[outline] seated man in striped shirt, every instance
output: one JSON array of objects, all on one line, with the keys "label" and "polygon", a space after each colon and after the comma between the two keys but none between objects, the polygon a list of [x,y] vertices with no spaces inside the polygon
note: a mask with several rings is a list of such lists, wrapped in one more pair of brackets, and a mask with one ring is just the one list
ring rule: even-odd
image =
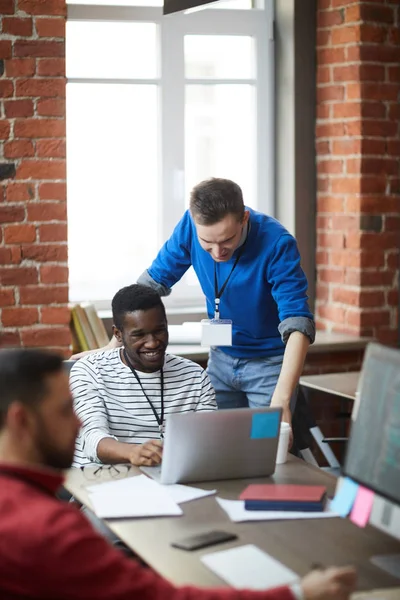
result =
[{"label": "seated man in striped shirt", "polygon": [[198,365],[187,359],[167,354],[168,336],[167,322],[164,305],[158,293],[146,286],[136,284],[120,289],[112,300],[113,333],[123,347],[91,354],[77,361],[71,370],[70,383],[74,401],[75,412],[83,425],[77,440],[73,466],[82,466],[97,463],[128,463],[139,466],[160,464],[162,455],[162,436],[166,416],[173,413],[216,409],[215,393],[205,371]]}]

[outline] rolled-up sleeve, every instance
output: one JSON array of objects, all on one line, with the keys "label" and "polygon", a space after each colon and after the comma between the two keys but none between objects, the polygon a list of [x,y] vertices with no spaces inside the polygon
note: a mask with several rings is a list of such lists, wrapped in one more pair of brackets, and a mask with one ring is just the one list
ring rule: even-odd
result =
[{"label": "rolled-up sleeve", "polygon": [[70,386],[74,401],[74,409],[81,422],[81,429],[79,435],[78,443],[80,442],[81,450],[90,462],[102,462],[98,459],[97,452],[97,448],[100,441],[105,438],[118,439],[110,433],[106,406],[99,387],[95,365],[89,363],[83,360],[77,362],[71,370],[70,381]]}]

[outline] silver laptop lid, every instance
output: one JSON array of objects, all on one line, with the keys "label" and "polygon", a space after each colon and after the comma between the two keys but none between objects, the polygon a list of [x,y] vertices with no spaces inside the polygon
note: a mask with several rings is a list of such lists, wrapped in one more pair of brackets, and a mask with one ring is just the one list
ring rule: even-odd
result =
[{"label": "silver laptop lid", "polygon": [[240,409],[196,412],[172,414],[167,416],[161,476],[161,483],[194,482],[266,476],[274,473],[281,418],[281,408],[264,408],[252,409],[244,408]]}]

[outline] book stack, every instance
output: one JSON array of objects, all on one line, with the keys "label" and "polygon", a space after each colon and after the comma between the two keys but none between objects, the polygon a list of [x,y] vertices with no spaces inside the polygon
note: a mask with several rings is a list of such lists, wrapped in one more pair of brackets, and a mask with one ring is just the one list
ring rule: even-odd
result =
[{"label": "book stack", "polygon": [[90,303],[83,303],[79,304],[75,304],[71,306],[71,330],[73,341],[73,353],[77,352],[96,349],[105,346],[109,341],[109,337],[104,326],[103,322],[98,315],[94,305]]},{"label": "book stack", "polygon": [[251,484],[240,494],[239,498],[245,501],[245,510],[280,511],[290,511],[319,512],[324,510],[326,499],[326,486],[287,484]]}]

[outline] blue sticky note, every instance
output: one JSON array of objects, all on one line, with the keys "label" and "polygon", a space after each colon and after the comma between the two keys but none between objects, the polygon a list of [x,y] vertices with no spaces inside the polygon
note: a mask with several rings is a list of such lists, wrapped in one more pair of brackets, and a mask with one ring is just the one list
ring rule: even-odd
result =
[{"label": "blue sticky note", "polygon": [[342,481],[342,482],[335,496],[330,505],[330,509],[337,514],[343,518],[347,516],[350,512],[352,508],[356,498],[359,487],[359,485],[346,476]]},{"label": "blue sticky note", "polygon": [[252,416],[252,422],[251,431],[250,435],[251,439],[257,439],[274,438],[278,436],[280,417],[280,412],[272,412],[270,413],[254,413]]}]

